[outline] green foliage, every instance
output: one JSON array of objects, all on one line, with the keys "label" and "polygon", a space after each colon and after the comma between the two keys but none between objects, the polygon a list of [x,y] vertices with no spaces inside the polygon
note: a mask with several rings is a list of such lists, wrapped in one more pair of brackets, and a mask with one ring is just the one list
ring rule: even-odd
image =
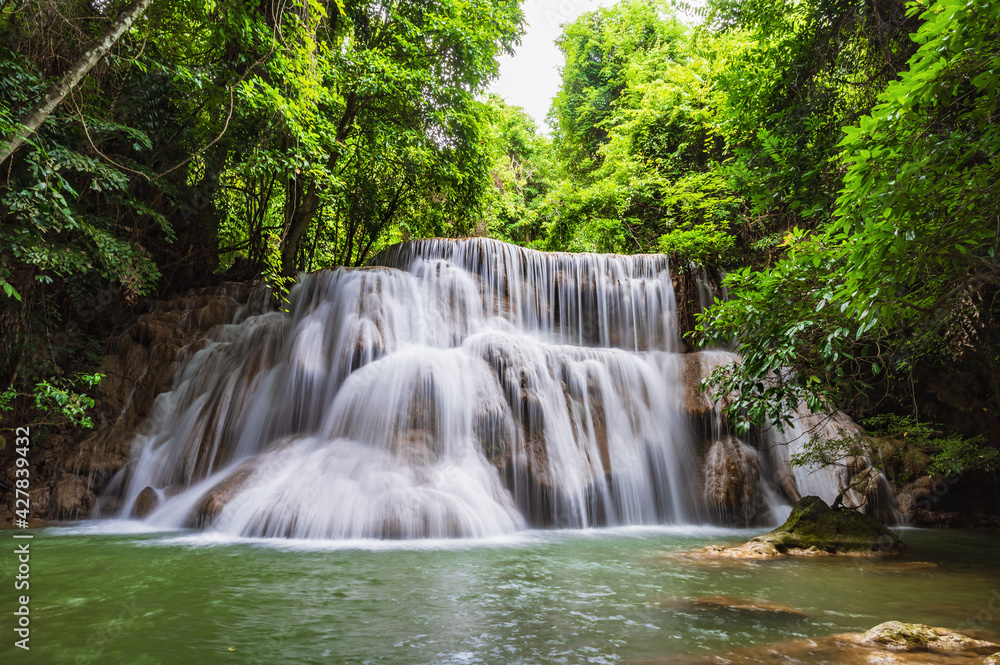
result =
[{"label": "green foliage", "polygon": [[[44,380],[36,384],[35,401],[35,408],[41,411],[62,416],[72,425],[87,428],[93,428],[93,422],[87,414],[87,410],[95,406],[94,400],[85,394],[74,391],[77,383],[66,379],[56,378],[51,381]],[[77,377],[79,383],[91,387],[97,384],[105,375],[101,374],[81,375]]]},{"label": "green foliage", "polygon": [[742,208],[742,201],[734,195],[718,169],[714,169],[707,172],[687,174],[664,187],[662,203],[667,212],[666,223],[669,231],[659,239],[659,247],[663,252],[674,254],[698,264],[724,265],[731,262],[731,254],[737,244],[733,230]]},{"label": "green foliage", "polygon": [[557,43],[565,58],[562,74],[563,84],[553,101],[551,116],[555,121],[555,144],[570,173],[579,174],[588,172],[601,162],[600,148],[607,143],[609,132],[617,122],[615,114],[620,99],[627,89],[629,70],[636,60],[648,54],[656,59],[673,60],[678,51],[677,44],[682,38],[684,28],[673,16],[673,10],[667,2],[644,2],[637,0],[624,0],[610,9],[604,8],[582,14],[578,19],[567,25]]},{"label": "green foliage", "polygon": [[[129,207],[153,217],[168,236],[171,228],[164,218],[127,194],[128,177],[118,168],[67,146],[78,131],[65,123],[50,123],[49,127],[24,148],[17,168],[10,173],[7,190],[0,199],[5,224],[0,225],[0,242],[6,250],[0,255],[0,277],[6,296],[20,300],[20,294],[8,280],[18,266],[29,266],[38,282],[50,283],[57,278],[82,279],[94,284],[96,279],[119,281],[134,295],[146,294],[155,285],[160,273],[146,250],[139,244],[121,235],[121,225],[108,216],[109,208]],[[39,72],[23,59],[9,53],[0,54],[0,88],[13,92],[11,102],[24,102],[43,85]],[[149,139],[143,132],[113,123],[105,123],[94,129],[127,137],[140,149],[149,149]]]},{"label": "green foliage", "polygon": [[[206,3],[193,0],[156,1],[4,167],[4,188],[0,194],[0,288],[12,315],[0,318],[1,378],[30,393],[37,379],[76,370],[73,343],[40,352],[38,343],[72,322],[66,320],[97,292],[112,287],[128,307],[142,296],[200,285],[218,270],[237,280],[266,274],[280,293],[299,269],[360,264],[387,243],[412,235],[460,235],[471,231],[491,204],[488,105],[477,99],[498,69],[497,56],[512,49],[523,19],[517,0],[484,3],[453,0],[261,3]],[[16,12],[0,12],[0,133],[7,134],[64,67],[66,54],[83,51],[114,17],[102,4],[76,0],[55,0],[44,6],[23,2]],[[91,316],[72,338],[97,334],[102,322]]]},{"label": "green foliage", "polygon": [[865,419],[864,424],[871,440],[878,442],[891,478],[898,483],[912,480],[916,475],[941,473],[951,477],[967,471],[1000,472],[1000,452],[985,441],[983,436],[966,437],[952,433],[948,435],[940,425],[916,421],[911,417],[892,414],[884,414]]},{"label": "green foliage", "polygon": [[998,288],[996,211],[1000,170],[995,156],[1000,150],[996,121],[1000,116],[996,93],[997,43],[988,27],[998,22],[997,4],[939,1],[922,13],[923,22],[913,38],[919,46],[899,80],[888,84],[871,113],[845,129],[843,162],[848,166],[836,204],[836,217],[814,234],[794,230],[784,240],[785,257],[768,271],[741,270],[730,274],[731,301],[713,308],[699,325],[706,341],[739,338],[743,365],[722,369],[716,377],[721,389],[740,393],[732,413],[744,424],[774,420],[801,399],[814,409],[845,405],[871,388],[873,380],[899,381],[923,359],[989,353],[977,344],[989,313],[985,298]]},{"label": "green foliage", "polygon": [[690,41],[669,5],[623,2],[613,7],[585,14],[567,27],[559,43],[566,58],[562,87],[554,100],[550,117],[555,124],[554,149],[560,163],[553,184],[533,213],[546,237],[541,247],[556,250],[618,252],[656,251],[663,236],[668,250],[700,261],[730,253],[734,243],[723,238],[740,204],[719,170],[724,148],[713,128],[715,96],[712,75],[718,66],[717,51],[727,46],[706,37],[700,44]]},{"label": "green foliage", "polygon": [[953,436],[942,439],[937,442],[939,449],[931,458],[928,470],[932,473],[941,473],[947,475],[953,475],[966,471],[982,471],[996,473],[1000,470],[1000,450],[987,444],[982,436],[969,439]]},{"label": "green foliage", "polygon": [[[78,374],[75,378],[57,377],[42,380],[36,383],[32,394],[24,396],[31,398],[35,409],[35,415],[39,420],[31,425],[55,425],[63,422],[71,426],[91,429],[95,426],[87,410],[95,408],[95,401],[85,391],[94,387],[104,378],[105,374]],[[12,412],[14,400],[21,396],[12,385],[0,395],[0,411]]]},{"label": "green foliage", "polygon": [[675,254],[700,264],[719,263],[722,256],[726,254],[734,246],[734,238],[728,231],[706,223],[683,229],[679,229],[661,237],[659,247],[664,253]]},{"label": "green foliage", "polygon": [[793,227],[814,228],[828,217],[839,189],[841,172],[836,159],[841,127],[853,122],[870,108],[880,90],[902,66],[913,47],[908,36],[913,27],[896,0],[862,2],[855,0],[778,0],[713,0],[705,29],[730,35],[733,41],[725,66],[719,71],[717,84],[724,92],[719,101],[719,129],[735,156],[727,168],[733,187],[750,199],[757,235]]},{"label": "green foliage", "polygon": [[844,160],[848,167],[837,206],[837,217],[828,234],[840,246],[846,266],[836,297],[857,320],[860,333],[879,325],[896,328],[913,326],[915,342],[923,343],[929,338],[947,340],[956,352],[975,343],[975,330],[962,329],[960,319],[975,316],[976,302],[987,287],[999,284],[997,208],[1000,203],[1000,125],[1000,99],[997,94],[1000,48],[992,29],[1000,20],[1000,5],[994,2],[963,2],[939,0],[921,13],[923,23],[913,38],[920,46],[903,74],[879,95],[879,104],[855,126],[845,128]]},{"label": "green foliage", "polygon": [[476,229],[477,234],[486,234],[505,241],[529,245],[541,234],[540,222],[536,211],[552,185],[555,167],[550,139],[539,133],[532,118],[520,108],[509,106],[499,96],[492,95],[486,100],[489,111],[487,142],[491,164],[489,172],[492,182],[488,195],[483,221]]},{"label": "green foliage", "polygon": [[875,346],[864,347],[855,336],[853,320],[838,306],[831,306],[829,300],[836,286],[828,271],[832,262],[820,241],[803,231],[796,230],[788,233],[783,244],[788,255],[771,270],[757,271],[747,267],[730,272],[727,278],[731,300],[718,304],[699,317],[698,330],[704,344],[711,346],[741,336],[738,351],[743,357],[742,364],[719,367],[709,379],[721,394],[735,394],[729,414],[742,432],[752,425],[771,421],[780,424],[788,421],[800,402],[805,402],[812,411],[823,412],[851,397],[848,390],[867,386],[859,378],[879,351]]},{"label": "green foliage", "polygon": [[[986,443],[982,436],[966,437],[955,434],[945,434],[940,426],[916,421],[912,417],[893,414],[882,414],[864,420],[866,431],[853,435],[828,439],[813,437],[800,453],[791,456],[791,463],[796,466],[830,465],[859,468],[869,465],[898,485],[914,480],[918,476],[939,473],[952,476],[969,471],[1000,472],[1000,451]],[[862,472],[859,483],[867,482]],[[865,460],[859,466],[858,460]]]}]

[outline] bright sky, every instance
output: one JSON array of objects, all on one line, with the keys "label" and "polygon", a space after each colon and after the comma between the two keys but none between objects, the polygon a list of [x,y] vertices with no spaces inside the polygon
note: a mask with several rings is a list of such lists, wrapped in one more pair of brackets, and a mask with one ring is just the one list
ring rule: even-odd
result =
[{"label": "bright sky", "polygon": [[500,75],[489,90],[501,96],[510,104],[523,107],[534,119],[543,132],[549,132],[545,119],[553,97],[557,91],[560,83],[559,67],[562,63],[562,56],[554,42],[561,33],[561,26],[577,18],[581,13],[601,7],[615,4],[616,0],[525,0],[522,6],[527,24],[525,33],[515,55],[501,58]]},{"label": "bright sky", "polygon": [[514,56],[501,57],[500,77],[491,84],[490,91],[502,96],[510,104],[523,107],[535,120],[542,131],[547,131],[545,120],[553,97],[558,89],[560,82],[559,68],[562,63],[562,57],[554,41],[561,33],[561,26],[575,19],[583,12],[614,4],[615,0],[525,0],[522,6],[526,20],[526,32]]}]

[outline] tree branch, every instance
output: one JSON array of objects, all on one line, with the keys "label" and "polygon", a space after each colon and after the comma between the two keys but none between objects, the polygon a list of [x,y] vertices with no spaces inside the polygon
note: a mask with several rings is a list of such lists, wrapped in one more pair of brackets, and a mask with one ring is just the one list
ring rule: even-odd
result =
[{"label": "tree branch", "polygon": [[0,164],[5,161],[35,132],[62,101],[103,57],[124,33],[128,31],[137,18],[151,5],[152,0],[136,0],[118,16],[116,20],[100,38],[96,44],[77,59],[61,78],[50,86],[39,101],[20,121],[21,129],[16,131],[5,143],[0,154]]}]

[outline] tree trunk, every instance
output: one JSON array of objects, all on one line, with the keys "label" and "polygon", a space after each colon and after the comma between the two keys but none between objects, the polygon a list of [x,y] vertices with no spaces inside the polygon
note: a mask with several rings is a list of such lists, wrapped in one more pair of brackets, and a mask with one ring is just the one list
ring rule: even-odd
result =
[{"label": "tree trunk", "polygon": [[291,276],[295,274],[295,261],[301,240],[308,230],[315,214],[319,208],[320,201],[316,189],[315,182],[311,182],[290,216],[290,222],[286,234],[281,243],[281,265],[282,275]]},{"label": "tree trunk", "polygon": [[[307,232],[320,205],[320,200],[315,181],[312,181],[302,198],[286,217],[288,226],[281,243],[281,267],[283,275],[290,276],[295,273],[295,259],[300,240]],[[359,101],[356,93],[352,92],[346,100],[345,111],[338,124],[336,139],[337,143],[343,143],[351,133],[353,123],[359,109]],[[335,168],[339,152],[335,149],[330,152],[327,167],[332,173]],[[297,186],[302,186],[297,175],[296,180]]]},{"label": "tree trunk", "polygon": [[151,5],[152,0],[136,0],[127,9],[120,13],[113,23],[99,39],[97,43],[78,58],[59,80],[52,84],[45,92],[40,100],[20,121],[22,127],[6,140],[0,153],[1,164],[16,151],[25,140],[31,136],[62,101],[103,57],[124,33],[128,31],[137,18]]}]

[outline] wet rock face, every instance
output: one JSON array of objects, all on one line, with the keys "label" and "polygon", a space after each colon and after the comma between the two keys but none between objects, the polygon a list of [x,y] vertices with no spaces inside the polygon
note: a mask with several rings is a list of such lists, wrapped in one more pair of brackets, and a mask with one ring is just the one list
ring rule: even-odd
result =
[{"label": "wet rock face", "polygon": [[86,517],[93,506],[95,498],[93,493],[89,491],[84,480],[78,476],[64,473],[56,485],[55,496],[55,509],[61,515],[72,518]]},{"label": "wet rock face", "polygon": [[225,507],[244,487],[257,468],[259,462],[259,458],[251,458],[238,467],[234,472],[220,482],[201,498],[196,506],[189,526],[203,527],[212,523]]},{"label": "wet rock face", "polygon": [[940,473],[933,476],[923,476],[901,488],[897,496],[897,503],[905,521],[909,526],[939,528],[966,528],[970,526],[969,520],[962,513],[937,510],[941,497],[948,493],[955,479],[948,479]]},{"label": "wet rock face", "polygon": [[758,505],[761,501],[759,484],[760,480],[760,468],[756,451],[742,443],[734,437],[725,437],[712,444],[706,455],[703,467],[704,481],[704,499],[715,519],[725,524],[749,524],[758,513]]},{"label": "wet rock face", "polygon": [[131,443],[144,418],[149,415],[157,395],[170,389],[177,371],[185,358],[201,349],[217,328],[266,305],[266,288],[242,283],[226,283],[216,286],[196,289],[153,304],[150,309],[114,341],[111,352],[103,357],[101,372],[107,376],[98,384],[96,400],[100,416],[97,430],[80,444],[62,446],[61,455],[74,451],[61,466],[66,471],[54,487],[54,498],[48,513],[40,516],[47,519],[77,518],[87,516],[94,505],[94,490],[100,491],[108,480],[127,463]]},{"label": "wet rock face", "polygon": [[[707,422],[710,427],[713,420],[721,420],[721,412],[732,401],[726,396],[717,402],[712,399],[714,390],[710,385],[707,390],[701,390],[701,383],[717,368],[734,362],[740,362],[740,358],[731,352],[710,350],[705,351],[686,353],[681,356],[682,366],[683,399],[685,410],[693,419]],[[725,425],[720,421],[718,425]]]},{"label": "wet rock face", "polygon": [[148,486],[140,492],[133,506],[132,512],[132,516],[140,519],[144,518],[154,511],[159,506],[159,497],[153,488]]}]

